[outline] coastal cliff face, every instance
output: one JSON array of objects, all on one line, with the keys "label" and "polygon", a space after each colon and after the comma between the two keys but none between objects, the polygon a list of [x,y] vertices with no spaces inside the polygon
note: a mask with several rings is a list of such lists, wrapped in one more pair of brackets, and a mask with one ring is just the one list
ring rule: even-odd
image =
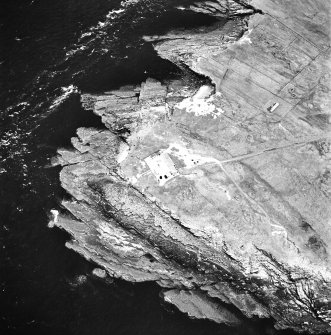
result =
[{"label": "coastal cliff face", "polygon": [[129,86],[99,95],[82,95],[82,106],[100,116],[107,129],[80,128],[72,142],[74,150],[60,149],[57,163],[63,166],[60,176],[62,185],[72,198],[61,202],[65,210],[51,222],[73,235],[67,246],[101,266],[112,276],[134,282],[154,281],[164,288],[163,298],[192,317],[204,318],[231,325],[240,324],[240,312],[247,317],[274,318],[276,328],[291,328],[300,332],[323,333],[331,331],[331,294],[330,109],[330,31],[328,3],[324,0],[308,1],[254,0],[250,1],[202,1],[183,9],[197,11],[216,16],[235,17],[221,28],[174,32],[161,36],[145,37],[153,42],[160,56],[211,79],[211,83],[199,87],[184,79],[161,83],[151,78],[137,87]]}]

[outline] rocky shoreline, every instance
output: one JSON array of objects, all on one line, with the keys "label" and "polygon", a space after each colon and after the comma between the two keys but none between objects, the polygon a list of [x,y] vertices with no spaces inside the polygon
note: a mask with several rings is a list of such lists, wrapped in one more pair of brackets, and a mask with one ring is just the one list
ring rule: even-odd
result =
[{"label": "rocky shoreline", "polygon": [[100,95],[81,95],[82,106],[101,117],[106,129],[79,128],[72,142],[73,150],[61,149],[55,163],[64,166],[59,176],[63,187],[72,198],[62,202],[63,210],[50,223],[70,232],[72,240],[66,244],[107,271],[110,276],[134,282],[154,281],[164,288],[163,299],[192,317],[204,318],[231,325],[240,324],[240,313],[248,317],[273,318],[277,329],[291,328],[299,332],[322,333],[331,332],[330,205],[330,109],[328,100],[330,85],[330,43],[328,6],[325,1],[306,1],[254,0],[250,2],[217,0],[197,3],[187,9],[219,16],[235,17],[223,27],[199,31],[172,32],[164,36],[145,37],[153,42],[160,56],[211,79],[210,83],[199,87],[183,79],[161,83],[151,78],[139,86],[128,86]]}]

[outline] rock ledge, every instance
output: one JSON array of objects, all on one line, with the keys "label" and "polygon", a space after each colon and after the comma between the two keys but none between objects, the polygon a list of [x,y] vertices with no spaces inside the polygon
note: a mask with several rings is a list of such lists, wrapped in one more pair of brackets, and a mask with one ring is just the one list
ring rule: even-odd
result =
[{"label": "rock ledge", "polygon": [[[139,87],[126,87],[100,95],[82,95],[82,105],[100,116],[107,130],[80,128],[72,142],[74,150],[60,149],[57,161],[63,168],[60,175],[62,185],[73,198],[64,202],[62,214],[57,214],[53,224],[68,231],[73,237],[67,246],[104,268],[111,276],[135,282],[154,281],[164,288],[164,299],[192,317],[209,319],[231,325],[239,324],[238,313],[249,317],[273,317],[277,328],[287,328],[314,333],[331,332],[331,292],[330,249],[331,244],[330,167],[330,41],[328,4],[325,0],[309,1],[254,0],[249,4],[240,1],[231,3],[230,11],[263,12],[250,17],[248,28],[243,17],[228,22],[224,28],[202,33],[190,32],[170,33],[154,46],[160,55],[179,64],[185,64],[197,72],[211,78],[213,85],[206,85],[200,88],[188,85],[183,81],[174,81],[163,84],[150,78]],[[200,2],[189,9],[221,16],[225,1]]]}]

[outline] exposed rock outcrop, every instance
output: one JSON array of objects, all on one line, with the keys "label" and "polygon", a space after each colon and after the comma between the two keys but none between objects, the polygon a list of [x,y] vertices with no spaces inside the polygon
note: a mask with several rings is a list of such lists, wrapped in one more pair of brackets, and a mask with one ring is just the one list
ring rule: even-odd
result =
[{"label": "exposed rock outcrop", "polygon": [[225,0],[216,0],[212,1],[198,1],[193,4],[186,7],[186,9],[205,14],[218,17],[233,17],[243,15],[248,15],[252,14],[256,11],[247,1]]},{"label": "exposed rock outcrop", "polygon": [[[192,317],[206,318],[229,324],[237,324],[239,311],[248,317],[273,317],[277,327],[320,333],[331,332],[331,285],[330,120],[329,96],[330,86],[329,39],[327,5],[325,1],[309,1],[253,0],[249,6],[237,2],[248,10],[260,9],[265,13],[251,16],[247,32],[240,38],[245,28],[246,18],[230,21],[224,28],[202,33],[192,32],[169,34],[155,46],[160,55],[179,64],[184,63],[199,73],[211,78],[215,86],[192,87],[176,80],[163,85],[151,78],[138,87],[127,87],[100,95],[82,95],[83,106],[100,116],[107,130],[80,128],[72,140],[73,150],[59,150],[58,163],[62,165],[61,182],[73,199],[62,203],[67,212],[57,216],[54,224],[67,230],[74,238],[66,245],[105,269],[112,276],[131,281],[156,281],[164,290],[164,299]],[[192,8],[216,8],[223,1],[201,3]],[[229,309],[228,305],[235,307],[238,314]]]}]

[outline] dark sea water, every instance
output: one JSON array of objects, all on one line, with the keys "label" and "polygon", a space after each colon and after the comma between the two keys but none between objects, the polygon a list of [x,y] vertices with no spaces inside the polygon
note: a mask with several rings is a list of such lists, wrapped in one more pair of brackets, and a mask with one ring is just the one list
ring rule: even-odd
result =
[{"label": "dark sea water", "polygon": [[181,71],[174,65],[157,57],[151,45],[142,41],[142,35],[162,34],[171,29],[195,28],[221,23],[207,16],[178,10],[173,7],[190,1],[143,0],[139,2],[110,0],[1,0],[0,10],[0,223],[0,334],[78,334],[141,335],[158,334],[162,335],[259,334],[291,334],[273,331],[272,321],[244,320],[241,328],[235,329],[205,321],[191,320],[169,306],[162,304],[159,295],[160,290],[154,283],[132,284],[117,280],[111,283],[92,277],[91,272],[94,266],[75,253],[64,247],[69,236],[60,230],[47,228],[49,210],[57,207],[60,200],[66,196],[58,181],[59,169],[48,166],[58,147],[69,146],[76,129],[81,126],[103,127],[99,118],[81,109],[78,91],[98,92],[127,84],[138,83],[150,76],[161,80],[181,75]]}]

